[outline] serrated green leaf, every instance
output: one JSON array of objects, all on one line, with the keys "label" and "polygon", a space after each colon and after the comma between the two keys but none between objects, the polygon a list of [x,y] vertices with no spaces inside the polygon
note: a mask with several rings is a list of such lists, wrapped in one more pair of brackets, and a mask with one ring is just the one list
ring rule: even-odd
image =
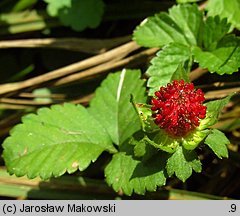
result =
[{"label": "serrated green leaf", "polygon": [[4,151],[3,155],[7,168],[10,173],[19,176],[27,175],[30,178],[34,178],[39,175],[42,179],[47,179],[53,176],[58,177],[66,172],[71,173],[78,169],[83,170],[87,168],[92,161],[94,162],[103,151],[107,150],[111,152],[116,152],[110,138],[107,133],[93,117],[89,114],[85,108],[79,105],[68,104],[64,104],[64,106],[59,105],[55,105],[50,108],[42,108],[38,110],[37,114],[29,114],[22,119],[23,123],[16,126],[11,132],[11,136],[6,139],[3,144]]},{"label": "serrated green leaf", "polygon": [[96,96],[91,100],[89,111],[99,122],[107,131],[115,144],[120,145],[127,139],[132,136],[135,132],[141,129],[141,126],[139,118],[133,106],[130,101],[130,95],[132,94],[136,101],[144,103],[146,100],[145,94],[144,81],[140,79],[141,74],[139,70],[127,70],[125,69],[120,72],[114,74],[110,74],[103,82],[100,87],[96,90]]},{"label": "serrated green leaf", "polygon": [[215,100],[216,101],[211,101],[203,105],[207,106],[207,110],[206,117],[200,121],[199,130],[202,130],[208,127],[213,125],[218,121],[218,117],[221,111],[228,103],[233,95],[229,95],[229,96],[223,99]]},{"label": "serrated green leaf", "polygon": [[192,170],[194,170],[196,172],[201,172],[201,163],[197,156],[197,154],[193,151],[189,151],[185,150],[182,146],[179,146],[175,152],[170,157],[167,162],[167,164],[166,166],[168,175],[171,176],[175,173],[176,177],[180,179],[181,181],[185,182],[192,174]]},{"label": "serrated green leaf", "polygon": [[181,65],[185,62],[191,58],[191,53],[190,48],[184,45],[175,43],[173,43],[166,46],[160,51],[156,54],[158,55],[152,59],[151,64],[146,73],[150,77],[148,81],[147,85],[150,89],[149,90],[149,95],[153,96],[155,91],[158,91],[160,86],[164,86],[165,85],[171,81],[175,73],[179,67]]},{"label": "serrated green leaf", "polygon": [[240,0],[230,0],[232,1],[226,0],[209,0],[207,3],[206,9],[208,10],[208,15],[210,16],[214,16],[218,15],[222,18],[227,18],[228,20],[233,26],[234,27],[240,30],[240,15],[239,11],[240,5]]},{"label": "serrated green leaf", "polygon": [[146,19],[138,26],[134,32],[133,36],[133,40],[134,40],[140,45],[146,47],[161,47],[168,44],[173,42],[177,42],[183,44],[187,44],[187,41],[185,37],[183,32],[168,14],[164,12],[160,12],[162,13],[157,14],[154,16]]},{"label": "serrated green leaf", "polygon": [[177,24],[184,33],[184,35],[187,41],[187,44],[192,45],[197,45],[199,39],[201,27],[203,23],[203,16],[202,11],[199,10],[197,4],[183,4],[185,5],[181,5],[173,6],[173,7],[169,9],[169,14],[170,16]]},{"label": "serrated green leaf", "polygon": [[169,14],[162,12],[146,19],[136,28],[133,35],[133,39],[140,45],[147,47],[161,47],[170,43],[174,42],[187,45],[196,45],[198,41],[199,32],[202,24],[202,12],[199,11],[197,5],[183,4],[185,5],[180,5],[174,6],[169,10]]},{"label": "serrated green leaf", "polygon": [[227,23],[227,19],[224,19],[220,20],[219,16],[214,16],[216,17],[208,17],[205,22],[204,24],[203,35],[203,45],[205,49],[210,51],[216,49],[218,43],[227,33],[229,31],[230,25],[231,24]]},{"label": "serrated green leaf", "polygon": [[107,183],[112,186],[115,191],[117,192],[121,191],[125,194],[130,196],[134,192],[143,195],[147,191],[156,191],[157,186],[161,186],[165,184],[166,180],[166,175],[164,170],[167,154],[162,153],[155,156],[150,160],[147,161],[147,163],[144,163],[139,160],[133,158],[133,156],[120,152],[121,153],[114,154],[112,159],[105,169],[105,174]]},{"label": "serrated green leaf", "polygon": [[58,16],[61,21],[64,25],[72,27],[73,29],[77,31],[81,31],[88,27],[92,28],[96,28],[100,23],[104,12],[104,2],[101,0],[64,0],[58,1],[60,0],[45,0],[48,4],[47,10],[50,15],[53,16]]},{"label": "serrated green leaf", "polygon": [[193,53],[195,57],[196,62],[198,62],[201,68],[207,68],[211,73],[216,72],[221,75],[226,74],[232,74],[232,73],[237,71],[240,66],[240,53],[239,38],[238,38],[233,35],[228,35],[223,38],[223,39],[219,41],[215,50],[209,51],[205,51],[201,50],[198,46],[193,48]]},{"label": "serrated green leaf", "polygon": [[222,159],[222,157],[228,158],[228,150],[226,145],[230,143],[230,142],[225,135],[225,134],[220,131],[216,129],[213,129],[210,134],[209,134],[205,140],[205,144],[209,146],[216,155],[221,159]]}]

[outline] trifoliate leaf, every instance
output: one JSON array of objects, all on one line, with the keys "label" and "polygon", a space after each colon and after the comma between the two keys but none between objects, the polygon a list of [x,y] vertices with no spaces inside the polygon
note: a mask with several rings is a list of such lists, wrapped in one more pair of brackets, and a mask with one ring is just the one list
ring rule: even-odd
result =
[{"label": "trifoliate leaf", "polygon": [[197,45],[199,31],[202,21],[202,12],[199,11],[197,5],[184,4],[182,5],[173,6],[169,11],[169,14],[162,12],[146,19],[138,26],[134,32],[133,39],[140,45],[147,47],[161,47],[168,44],[172,42],[188,45]]},{"label": "trifoliate leaf", "polygon": [[30,179],[39,176],[44,179],[47,179],[53,176],[57,177],[64,174],[65,172],[72,173],[78,169],[83,170],[87,168],[92,161],[94,162],[103,151],[107,150],[111,152],[117,152],[113,146],[110,138],[107,133],[95,119],[89,114],[85,108],[79,105],[68,104],[64,104],[64,106],[59,105],[55,105],[50,108],[42,108],[38,110],[37,114],[29,114],[22,119],[23,123],[16,126],[11,132],[11,136],[6,139],[3,144],[4,151],[3,155],[8,171],[12,174],[19,176],[27,175]]},{"label": "trifoliate leaf", "polygon": [[206,117],[200,121],[199,130],[202,130],[208,127],[213,125],[218,121],[218,117],[221,111],[224,107],[226,105],[227,105],[233,95],[229,95],[229,96],[223,99],[215,100],[216,101],[211,101],[203,105],[207,106],[207,110]]},{"label": "trifoliate leaf", "polygon": [[220,131],[216,129],[213,129],[210,134],[209,134],[205,140],[205,144],[209,146],[216,155],[221,159],[222,159],[222,157],[228,158],[228,150],[226,145],[230,143],[230,142],[225,135],[225,134]]},{"label": "trifoliate leaf", "polygon": [[220,20],[219,16],[214,16],[216,17],[208,17],[205,22],[204,24],[203,35],[203,45],[206,51],[207,50],[211,51],[215,49],[216,49],[218,43],[227,33],[229,31],[230,25],[231,24],[227,23],[227,19],[224,19]]},{"label": "trifoliate leaf", "polygon": [[240,0],[208,0],[207,3],[206,9],[208,10],[208,15],[211,16],[219,15],[222,18],[227,18],[228,20],[232,25],[234,27],[240,30],[240,15],[239,11],[240,5]]},{"label": "trifoliate leaf", "polygon": [[100,23],[104,12],[104,2],[101,0],[60,0],[62,1],[56,0],[45,0],[48,4],[47,10],[50,15],[53,16],[58,16],[62,23],[67,26],[71,26],[74,30],[79,31],[81,31],[88,27],[92,28],[96,28]]},{"label": "trifoliate leaf", "polygon": [[175,173],[176,177],[180,179],[181,181],[185,182],[192,174],[192,170],[194,170],[196,172],[201,172],[201,163],[197,156],[197,155],[194,151],[190,151],[186,150],[181,146],[179,146],[175,152],[171,155],[167,162],[167,164],[166,166],[168,175],[171,176]]},{"label": "trifoliate leaf", "polygon": [[135,159],[132,155],[128,155],[122,151],[118,153],[114,154],[112,159],[105,169],[105,174],[107,183],[112,186],[115,191],[118,192],[120,191],[129,196],[134,192],[143,195],[147,191],[156,191],[157,186],[161,186],[165,184],[166,180],[166,176],[164,166],[165,168],[165,163],[168,155],[164,153],[160,153],[147,161],[147,163],[144,163],[139,160]]},{"label": "trifoliate leaf", "polygon": [[130,95],[132,94],[136,101],[142,103],[146,101],[144,83],[144,81],[140,79],[141,74],[139,70],[127,70],[125,69],[120,72],[114,74],[110,74],[103,82],[100,87],[96,90],[96,95],[91,102],[89,111],[99,122],[107,131],[115,144],[120,145],[127,139],[132,136],[135,132],[141,129],[141,126],[139,118],[133,106],[130,101]]},{"label": "trifoliate leaf", "polygon": [[191,58],[191,53],[190,48],[184,45],[175,43],[173,43],[166,46],[160,51],[156,54],[158,55],[152,59],[151,64],[146,73],[150,77],[148,81],[147,85],[150,89],[149,90],[149,95],[153,96],[155,91],[158,91],[160,86],[164,86],[165,85],[171,81],[175,73],[179,67],[181,65]]},{"label": "trifoliate leaf", "polygon": [[218,42],[216,49],[211,51],[205,51],[201,50],[198,46],[193,48],[193,53],[195,57],[196,62],[198,62],[201,68],[208,68],[209,72],[214,73],[212,72],[216,72],[221,75],[226,74],[232,74],[232,73],[237,71],[240,66],[240,45],[239,47],[240,42],[239,38],[234,36],[235,35],[228,35]]}]

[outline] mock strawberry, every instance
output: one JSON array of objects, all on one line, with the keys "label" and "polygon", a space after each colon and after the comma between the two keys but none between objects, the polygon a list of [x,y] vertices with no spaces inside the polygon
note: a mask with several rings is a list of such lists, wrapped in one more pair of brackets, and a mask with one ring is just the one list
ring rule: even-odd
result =
[{"label": "mock strawberry", "polygon": [[151,104],[152,104],[153,117],[155,118],[155,122],[160,128],[165,130],[168,134],[174,137],[184,137],[187,135],[197,127],[199,126],[200,120],[205,118],[206,114],[206,106],[202,105],[205,99],[204,94],[201,89],[194,89],[193,83],[185,83],[184,80],[175,80],[171,83],[168,83],[166,87],[161,87],[159,91],[155,92],[156,98],[152,98]]}]

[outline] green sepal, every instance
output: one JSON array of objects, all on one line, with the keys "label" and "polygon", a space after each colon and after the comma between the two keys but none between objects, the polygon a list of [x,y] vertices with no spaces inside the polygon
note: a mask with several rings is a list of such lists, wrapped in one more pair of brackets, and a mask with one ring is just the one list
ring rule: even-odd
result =
[{"label": "green sepal", "polygon": [[154,123],[154,120],[152,116],[151,105],[140,103],[136,103],[134,99],[133,95],[131,95],[131,102],[133,105],[140,119],[141,125],[143,131],[148,133],[152,133],[160,130],[158,126]]},{"label": "green sepal", "polygon": [[147,137],[145,137],[145,139],[147,142],[149,144],[158,149],[166,152],[171,153],[175,152],[176,148],[180,145],[179,139],[175,139],[167,135],[164,130],[160,130],[154,137],[152,140]]},{"label": "green sepal", "polygon": [[183,147],[187,150],[194,150],[204,139],[210,132],[209,130],[205,130],[201,131],[197,130],[193,132],[186,137],[184,138],[182,138],[182,143]]}]

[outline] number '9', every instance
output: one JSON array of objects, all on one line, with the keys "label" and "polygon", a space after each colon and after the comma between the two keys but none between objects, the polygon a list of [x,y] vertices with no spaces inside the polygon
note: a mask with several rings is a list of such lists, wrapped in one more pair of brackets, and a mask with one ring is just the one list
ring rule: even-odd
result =
[{"label": "number '9'", "polygon": [[231,212],[236,212],[236,204],[231,204]]}]

